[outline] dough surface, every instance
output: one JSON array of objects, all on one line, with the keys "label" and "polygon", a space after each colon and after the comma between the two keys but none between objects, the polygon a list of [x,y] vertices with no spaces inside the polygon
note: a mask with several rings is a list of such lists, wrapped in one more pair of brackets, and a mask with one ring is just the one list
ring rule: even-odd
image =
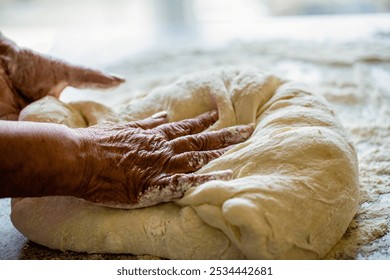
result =
[{"label": "dough surface", "polygon": [[312,259],[323,258],[339,240],[344,233],[356,212],[359,200],[358,181],[358,165],[355,151],[344,130],[325,100],[303,86],[254,69],[226,69],[188,75],[167,86],[157,88],[142,96],[135,96],[123,107],[112,110],[97,103],[85,102],[66,104],[49,97],[40,100],[26,108],[21,115],[21,120],[58,122],[74,127],[88,126],[103,121],[121,121],[142,119],[162,110],[167,111],[171,121],[192,117],[218,107],[219,120],[210,130],[240,124],[255,123],[256,127],[252,137],[218,159],[211,162],[198,172],[205,173],[213,171],[231,169],[235,179],[227,182],[211,181],[188,191],[184,197],[175,203],[167,203],[148,208],[133,210],[123,210],[100,207],[72,197],[25,198],[13,202],[11,217],[15,227],[31,240],[51,248],[84,252],[98,252],[148,254],[171,259]]}]

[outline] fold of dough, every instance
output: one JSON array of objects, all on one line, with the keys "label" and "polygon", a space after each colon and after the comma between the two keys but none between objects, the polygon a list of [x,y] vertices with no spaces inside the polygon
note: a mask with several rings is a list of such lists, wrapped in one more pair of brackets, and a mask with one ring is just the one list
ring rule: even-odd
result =
[{"label": "fold of dough", "polygon": [[[256,123],[256,129],[251,138],[202,168],[199,173],[229,169],[233,170],[235,179],[227,182],[213,180],[191,190],[179,201],[136,210],[125,210],[104,208],[70,197],[24,198],[13,204],[11,217],[14,224],[27,238],[51,248],[88,252],[147,254],[173,259],[313,259],[323,257],[342,236],[356,212],[358,203],[358,167],[356,153],[343,128],[325,100],[304,87],[252,68],[216,70],[184,76],[172,84],[158,88],[141,97],[133,98],[124,106],[114,111],[99,104],[91,102],[65,104],[53,98],[47,97],[27,107],[21,115],[23,120],[59,122],[72,126],[88,126],[104,120],[124,121],[141,119],[163,110],[167,111],[171,121],[192,117],[217,107],[220,119],[210,130],[239,124]],[[45,107],[43,111],[35,108]],[[79,122],[81,115],[84,122]]]}]

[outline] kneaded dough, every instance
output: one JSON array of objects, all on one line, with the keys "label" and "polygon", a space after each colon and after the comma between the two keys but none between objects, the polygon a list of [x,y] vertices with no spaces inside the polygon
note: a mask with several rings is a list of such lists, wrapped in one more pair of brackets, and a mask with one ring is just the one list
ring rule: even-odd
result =
[{"label": "kneaded dough", "polygon": [[220,119],[210,129],[215,129],[240,124],[256,123],[255,130],[251,138],[202,168],[199,173],[230,169],[235,173],[232,181],[211,181],[190,190],[177,202],[166,203],[143,209],[127,210],[105,208],[71,197],[24,198],[13,203],[11,218],[16,228],[31,240],[51,248],[84,252],[148,254],[171,259],[314,259],[323,257],[342,236],[356,212],[358,203],[358,165],[355,151],[344,130],[325,100],[314,94],[302,85],[286,81],[253,68],[216,70],[184,76],[172,84],[158,88],[141,97],[135,97],[120,108],[109,109],[100,104],[88,102],[67,105],[49,96],[27,107],[21,114],[21,120],[44,121],[64,123],[72,127],[88,126],[104,120],[120,121],[141,119],[163,110],[167,111],[171,121],[189,118],[217,107]]}]

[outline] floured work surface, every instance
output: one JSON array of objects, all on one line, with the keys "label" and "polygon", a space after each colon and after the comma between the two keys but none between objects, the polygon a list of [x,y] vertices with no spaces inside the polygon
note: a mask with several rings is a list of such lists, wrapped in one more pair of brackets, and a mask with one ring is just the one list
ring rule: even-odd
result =
[{"label": "floured work surface", "polygon": [[[388,159],[389,152],[388,127],[389,112],[387,106],[389,97],[385,82],[389,79],[388,59],[386,53],[364,46],[353,45],[356,51],[351,50],[351,45],[346,45],[343,53],[338,46],[333,46],[338,52],[322,51],[324,55],[314,58],[313,51],[321,49],[317,46],[301,44],[297,50],[290,46],[289,51],[277,50],[274,46],[282,46],[284,42],[269,44],[237,45],[220,52],[184,52],[174,59],[166,54],[160,57],[146,58],[142,61],[135,61],[112,68],[116,72],[127,74],[139,82],[140,89],[146,92],[158,84],[162,85],[171,83],[181,74],[209,68],[213,66],[222,66],[247,62],[268,70],[281,73],[288,77],[296,78],[310,84],[329,101],[341,119],[357,149],[360,162],[360,205],[358,214],[339,243],[325,256],[326,250],[329,234],[318,233],[322,241],[315,240],[316,235],[296,236],[291,232],[288,223],[282,230],[289,231],[294,240],[302,240],[300,244],[315,244],[318,251],[312,255],[310,250],[292,251],[298,253],[291,255],[282,250],[290,245],[276,247],[268,246],[265,251],[252,252],[250,246],[257,246],[251,238],[243,240],[248,231],[225,224],[213,224],[216,220],[204,218],[209,215],[218,217],[219,213],[207,207],[205,209],[196,205],[199,192],[207,190],[207,186],[193,192],[181,204],[193,203],[193,207],[189,207],[186,213],[176,218],[190,217],[201,216],[206,220],[198,219],[187,226],[191,229],[176,233],[186,237],[183,241],[176,237],[174,244],[167,244],[164,249],[168,255],[159,254],[163,257],[192,258],[200,257],[182,242],[193,244],[199,240],[188,241],[188,231],[193,234],[189,237],[200,236],[201,241],[205,240],[223,249],[214,251],[210,258],[226,257],[233,258],[282,257],[305,258],[350,258],[363,257],[379,247],[386,251],[387,244],[371,243],[387,233],[388,227],[386,217],[386,190],[389,186],[388,177],[389,172]],[[147,214],[148,226],[143,226],[140,230],[147,228],[149,236],[162,237],[172,233],[162,231],[165,227],[161,223],[164,217]],[[115,234],[107,234],[104,240],[104,246],[112,251],[119,247],[120,241]],[[205,223],[212,224],[210,236],[217,237],[218,242],[205,238],[204,231],[197,232]],[[164,209],[164,213],[177,210],[174,204],[157,206]],[[301,226],[307,222],[307,216],[311,213],[305,213],[293,218],[302,220]],[[149,250],[146,246],[141,245],[140,251],[132,253],[141,254]],[[191,65],[184,63],[190,56],[195,62]],[[155,61],[154,67],[147,67],[149,59]],[[136,91],[132,84],[122,90]],[[142,69],[135,78],[132,72],[138,68]],[[282,129],[275,135],[291,132]],[[279,239],[276,244],[290,244]],[[130,115],[135,113],[139,106],[135,106]],[[227,210],[234,208],[235,203],[230,204]],[[234,183],[226,183],[234,190]],[[283,213],[271,211],[274,216]],[[370,51],[379,53],[376,58]],[[254,116],[245,116],[244,121]],[[253,205],[247,203],[249,211]],[[221,236],[221,230],[228,233]],[[222,121],[227,115],[221,115]],[[353,192],[349,199],[354,199]],[[56,221],[49,221],[56,226]],[[174,70],[166,72],[169,67]],[[254,105],[250,102],[244,106]],[[99,210],[93,212],[106,211],[112,210]],[[227,89],[230,85],[223,84]],[[269,173],[265,178],[271,178]],[[234,220],[234,215],[228,217]],[[273,235],[274,240],[279,236]],[[301,99],[300,104],[305,104]]]}]

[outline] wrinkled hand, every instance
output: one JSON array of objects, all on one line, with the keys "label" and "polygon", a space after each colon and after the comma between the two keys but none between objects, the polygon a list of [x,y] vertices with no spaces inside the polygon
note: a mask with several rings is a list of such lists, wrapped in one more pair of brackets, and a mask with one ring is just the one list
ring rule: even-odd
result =
[{"label": "wrinkled hand", "polygon": [[15,43],[0,34],[0,119],[7,120],[17,120],[21,110],[30,103],[39,99],[47,95],[50,95],[58,98],[65,87],[70,86],[78,88],[108,88],[117,86],[123,82],[123,79],[94,70],[77,66],[74,66],[62,61],[41,55],[30,50],[18,47]]},{"label": "wrinkled hand", "polygon": [[232,171],[217,172],[212,174],[197,174],[193,173],[212,160],[220,156],[234,145],[244,141],[249,138],[253,131],[251,126],[243,125],[212,132],[202,132],[218,119],[217,111],[212,111],[191,119],[173,123],[167,123],[167,116],[163,113],[144,120],[123,124],[102,124],[84,129],[80,129],[79,133],[85,142],[86,154],[92,155],[87,163],[84,177],[85,181],[79,196],[95,203],[118,208],[137,208],[149,206],[162,202],[171,201],[182,197],[186,190],[210,180],[218,179],[227,180],[232,178]]}]

